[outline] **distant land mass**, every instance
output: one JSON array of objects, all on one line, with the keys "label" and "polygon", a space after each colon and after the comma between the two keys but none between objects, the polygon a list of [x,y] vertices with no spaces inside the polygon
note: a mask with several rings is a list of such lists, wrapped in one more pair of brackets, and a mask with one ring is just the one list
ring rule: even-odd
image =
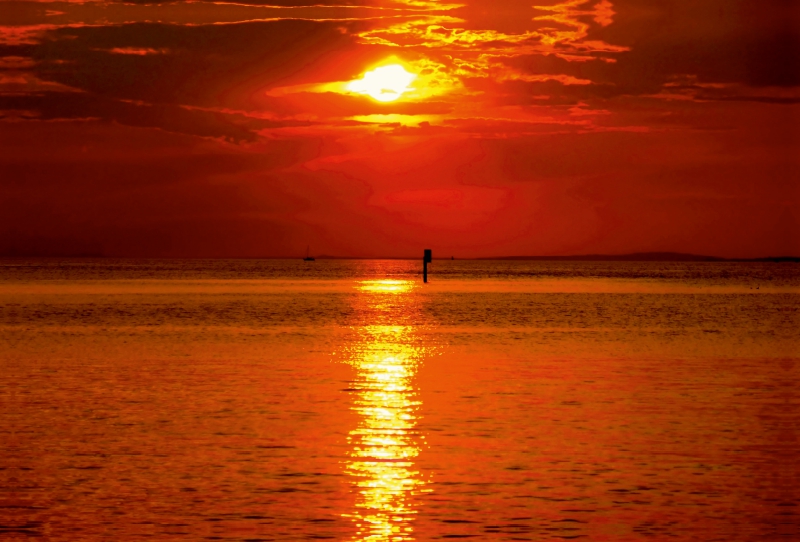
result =
[{"label": "distant land mass", "polygon": [[597,261],[662,262],[800,262],[800,257],[788,256],[783,256],[756,258],[726,258],[711,256],[670,252],[644,252],[618,255],[599,254],[550,256],[513,256],[482,258],[476,258],[482,260],[521,260],[544,261]]},{"label": "distant land mass", "polygon": [[[494,260],[537,261],[634,262],[785,262],[800,263],[800,256],[775,256],[756,258],[727,258],[712,256],[670,252],[643,252],[626,254],[598,254],[543,256],[502,256],[471,258],[452,258],[456,260],[472,260],[485,261]],[[110,258],[139,259],[135,257],[131,257],[108,255],[93,247],[73,246],[60,247],[52,245],[44,247],[34,247],[25,250],[18,247],[0,247],[0,257],[13,259],[22,258],[92,258],[97,259]],[[314,256],[318,260],[417,260],[422,258],[422,249],[417,256],[391,257],[368,257],[325,255]],[[155,259],[259,259],[302,259],[302,256],[268,257],[270,256],[237,258],[233,257],[222,258],[208,257],[187,258],[183,257],[175,258],[154,256]],[[449,255],[437,256],[434,251],[434,260],[451,260]]]},{"label": "distant land mass", "polygon": [[[775,256],[756,258],[727,258],[712,256],[670,252],[643,252],[617,255],[613,254],[562,255],[552,256],[499,256],[472,258],[453,258],[457,260],[479,260],[483,261],[494,260],[556,261],[603,261],[656,262],[793,262],[800,263],[800,256]],[[347,259],[359,260],[365,259],[412,260],[421,259],[422,253],[418,256],[392,257],[362,257],[340,256],[323,254],[315,257],[319,260],[332,259],[332,260]],[[437,256],[434,251],[434,260],[451,260],[451,255]]]}]

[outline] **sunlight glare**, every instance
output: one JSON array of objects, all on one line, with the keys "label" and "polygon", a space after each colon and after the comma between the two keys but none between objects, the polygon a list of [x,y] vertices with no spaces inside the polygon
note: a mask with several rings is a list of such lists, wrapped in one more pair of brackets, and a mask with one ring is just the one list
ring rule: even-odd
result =
[{"label": "sunlight glare", "polygon": [[347,91],[367,95],[380,102],[389,102],[397,100],[405,93],[414,89],[409,86],[418,76],[409,72],[402,66],[398,64],[391,64],[376,68],[364,74],[361,79],[351,81],[346,87]]}]

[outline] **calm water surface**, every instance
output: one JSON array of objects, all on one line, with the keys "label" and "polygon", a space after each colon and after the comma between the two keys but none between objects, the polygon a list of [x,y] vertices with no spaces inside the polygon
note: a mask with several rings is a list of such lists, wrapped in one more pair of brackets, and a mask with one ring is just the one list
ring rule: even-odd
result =
[{"label": "calm water surface", "polygon": [[434,262],[431,283],[421,284],[420,263],[403,261],[332,261],[0,260],[0,538],[59,540],[262,540],[421,541],[457,538],[484,540],[709,541],[800,540],[800,393],[800,267],[795,264],[689,263]]}]

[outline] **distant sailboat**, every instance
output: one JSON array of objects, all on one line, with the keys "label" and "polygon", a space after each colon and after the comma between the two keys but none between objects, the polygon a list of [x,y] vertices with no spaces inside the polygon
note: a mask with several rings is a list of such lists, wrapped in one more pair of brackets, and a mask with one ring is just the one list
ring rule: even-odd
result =
[{"label": "distant sailboat", "polygon": [[307,246],[307,252],[306,257],[303,258],[303,261],[315,261],[315,258],[310,256],[309,253],[310,246]]}]

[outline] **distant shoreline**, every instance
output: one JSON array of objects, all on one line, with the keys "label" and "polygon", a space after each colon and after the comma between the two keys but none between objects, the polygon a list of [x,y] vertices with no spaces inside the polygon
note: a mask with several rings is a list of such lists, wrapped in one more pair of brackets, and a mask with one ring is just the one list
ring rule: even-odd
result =
[{"label": "distant shoreline", "polygon": [[[800,263],[800,256],[774,256],[754,258],[729,258],[701,255],[666,252],[662,253],[635,253],[618,255],[606,254],[571,255],[549,256],[503,256],[464,258],[454,258],[454,260],[469,261],[549,261],[620,262],[774,262],[778,263],[785,262]],[[382,259],[391,260],[413,260],[422,259],[419,257],[345,257],[323,255],[315,257],[318,259],[345,260],[378,260]],[[450,261],[451,257],[433,257],[434,261]]]},{"label": "distant shoreline", "polygon": [[475,258],[481,260],[489,259],[496,260],[557,261],[602,261],[653,262],[789,262],[800,263],[800,257],[790,256],[775,256],[755,258],[729,258],[701,255],[665,252],[658,253],[635,253],[619,255],[596,254],[561,256],[512,256],[493,258]]},{"label": "distant shoreline", "polygon": [[[713,256],[667,252],[645,252],[616,255],[612,254],[596,254],[545,256],[507,256],[464,258],[453,258],[460,261],[540,261],[555,262],[559,261],[572,262],[713,262],[751,262],[800,263],[800,256],[773,256],[753,258],[726,258]],[[289,260],[302,259],[302,256],[274,257],[148,257],[109,256],[100,254],[53,255],[49,254],[0,254],[0,259],[12,260],[35,259],[111,259],[134,260]],[[364,257],[321,255],[314,257],[318,260],[421,260],[421,254],[417,257]],[[434,257],[434,261],[451,261],[450,257]]]}]

